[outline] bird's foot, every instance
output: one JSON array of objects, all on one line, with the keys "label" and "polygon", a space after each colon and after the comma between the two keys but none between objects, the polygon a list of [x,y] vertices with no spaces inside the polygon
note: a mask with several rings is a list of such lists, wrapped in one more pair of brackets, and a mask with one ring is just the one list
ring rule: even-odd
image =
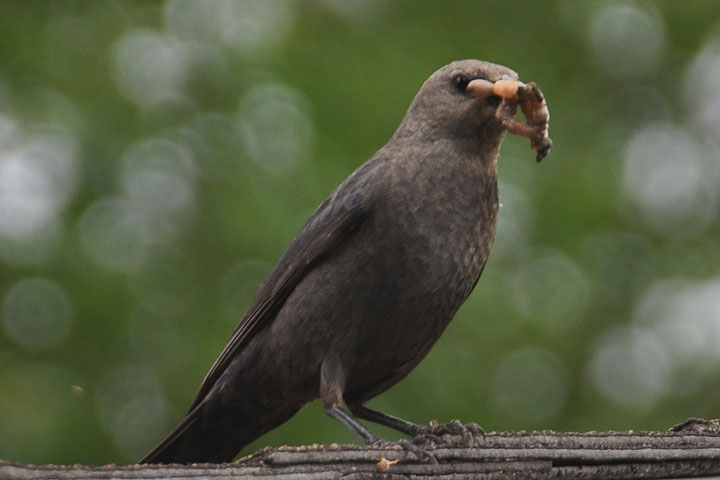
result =
[{"label": "bird's foot", "polygon": [[371,443],[371,445],[382,448],[395,446],[399,446],[407,452],[411,453],[416,457],[418,461],[427,462],[436,465],[438,464],[436,457],[423,448],[407,440],[403,439],[395,441],[390,441],[379,439]]},{"label": "bird's foot", "polygon": [[471,448],[476,444],[475,437],[484,437],[485,433],[483,429],[477,424],[473,422],[466,424],[461,423],[459,420],[453,420],[446,424],[441,424],[433,420],[426,426],[421,427],[415,435],[413,439],[413,444],[425,446],[432,445],[455,446]]}]

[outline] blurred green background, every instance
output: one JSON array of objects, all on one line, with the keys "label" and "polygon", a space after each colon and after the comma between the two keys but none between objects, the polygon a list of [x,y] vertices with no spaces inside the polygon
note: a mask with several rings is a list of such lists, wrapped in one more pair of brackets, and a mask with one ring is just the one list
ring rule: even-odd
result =
[{"label": "blurred green background", "polygon": [[[720,1],[617,1],[475,2],[352,0],[276,1],[263,0],[67,1],[0,1],[0,458],[31,463],[134,463],[178,422],[260,283],[310,213],[339,182],[388,140],[422,82],[437,68],[458,58],[479,58],[507,65],[542,87],[550,105],[553,152],[538,166],[526,139],[507,137],[500,161],[501,215],[496,245],[478,287],[427,359],[401,384],[371,402],[372,406],[423,424],[430,419],[476,421],[487,429],[663,429],[690,416],[720,417]],[[244,454],[266,445],[358,441],[313,403],[285,425],[246,448]],[[398,436],[373,426],[390,439]]]}]

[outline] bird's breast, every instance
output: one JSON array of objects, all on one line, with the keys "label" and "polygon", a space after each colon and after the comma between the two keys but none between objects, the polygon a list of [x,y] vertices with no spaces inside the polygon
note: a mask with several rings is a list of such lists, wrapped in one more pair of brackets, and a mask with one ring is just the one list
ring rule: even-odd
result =
[{"label": "bird's breast", "polygon": [[385,280],[393,283],[388,288],[397,292],[398,298],[411,291],[413,298],[398,299],[398,307],[412,329],[413,318],[431,316],[444,327],[471,292],[487,260],[496,230],[498,206],[496,177],[474,171],[460,172],[440,167],[434,172],[404,172],[393,182],[392,195],[375,212],[372,226],[376,235],[383,239],[383,254],[389,264],[384,267],[394,274]]},{"label": "bird's breast", "polygon": [[487,259],[495,232],[497,216],[497,187],[493,178],[475,183],[476,192],[462,190],[469,186],[460,181],[457,189],[449,188],[426,189],[396,203],[390,202],[383,211],[377,211],[365,233],[382,238],[382,249],[370,253],[359,268],[378,269],[366,278],[375,278],[377,283],[363,285],[357,290],[371,293],[364,298],[371,303],[365,309],[370,315],[360,320],[362,328],[356,330],[358,337],[357,352],[371,350],[384,353],[368,358],[357,356],[349,373],[350,382],[355,386],[369,385],[378,380],[374,372],[393,372],[397,379],[401,378],[421,360],[440,336],[474,287]]}]

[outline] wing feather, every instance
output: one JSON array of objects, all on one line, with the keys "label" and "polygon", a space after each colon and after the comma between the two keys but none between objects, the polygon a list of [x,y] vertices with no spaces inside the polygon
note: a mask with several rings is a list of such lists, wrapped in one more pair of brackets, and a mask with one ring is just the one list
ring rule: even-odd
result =
[{"label": "wing feather", "polygon": [[200,405],[213,386],[235,356],[263,325],[272,320],[295,288],[310,271],[351,235],[369,214],[371,210],[368,200],[371,181],[382,173],[384,163],[377,158],[365,164],[343,182],[328,199],[321,204],[296,237],[262,285],[257,295],[241,321],[232,334],[230,339],[204,379],[198,392],[190,407],[190,412]]}]

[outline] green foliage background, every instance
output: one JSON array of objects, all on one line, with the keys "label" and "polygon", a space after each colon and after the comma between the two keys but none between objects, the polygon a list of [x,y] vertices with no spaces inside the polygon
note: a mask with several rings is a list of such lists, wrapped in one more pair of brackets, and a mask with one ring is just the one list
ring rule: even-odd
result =
[{"label": "green foliage background", "polygon": [[[526,140],[507,137],[501,158],[501,233],[478,287],[427,359],[403,382],[371,403],[374,407],[422,423],[431,419],[476,421],[487,429],[663,429],[690,416],[720,417],[720,252],[718,127],[720,64],[720,3],[713,0],[686,2],[360,0],[143,2],[102,0],[52,2],[0,1],[0,422],[0,458],[31,463],[133,463],[177,423],[262,279],[310,213],[339,182],[388,140],[422,82],[437,68],[458,58],[479,58],[507,65],[541,86],[550,104],[553,152],[538,166]],[[357,441],[312,404],[291,421],[246,449],[245,454],[266,445]]]}]

